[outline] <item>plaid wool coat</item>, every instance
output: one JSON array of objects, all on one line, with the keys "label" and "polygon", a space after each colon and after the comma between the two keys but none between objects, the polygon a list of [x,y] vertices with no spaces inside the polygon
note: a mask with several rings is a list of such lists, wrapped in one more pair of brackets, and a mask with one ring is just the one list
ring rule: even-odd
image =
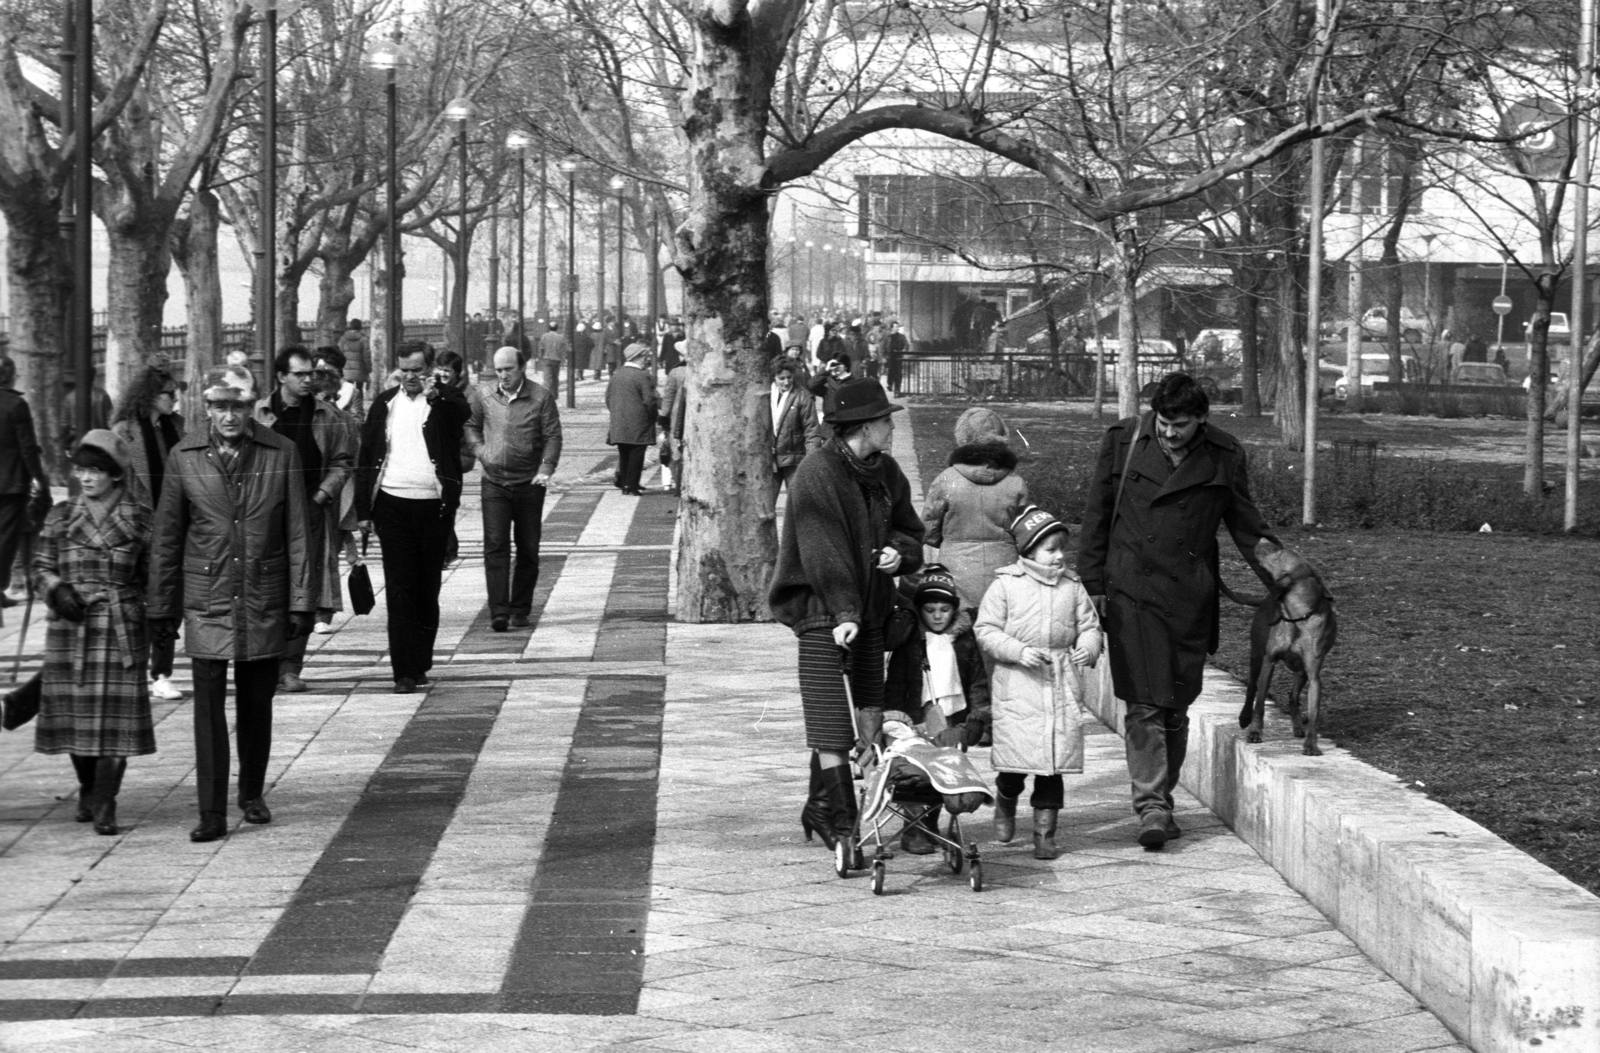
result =
[{"label": "plaid wool coat", "polygon": [[124,486],[117,502],[98,525],[91,518],[82,495],[56,506],[46,519],[36,545],[31,571],[39,594],[46,597],[58,584],[71,583],[88,607],[85,619],[76,624],[49,613],[35,748],[40,753],[69,753],[88,756],[135,756],[156,752],[145,667],[146,655],[145,598],[147,556],[152,513]]}]

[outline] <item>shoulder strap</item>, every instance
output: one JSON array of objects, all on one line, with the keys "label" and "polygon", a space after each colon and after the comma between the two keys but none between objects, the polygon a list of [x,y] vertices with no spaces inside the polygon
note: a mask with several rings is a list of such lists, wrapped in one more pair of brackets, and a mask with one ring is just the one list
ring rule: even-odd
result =
[{"label": "shoulder strap", "polygon": [[1108,526],[1114,525],[1120,510],[1120,505],[1127,478],[1128,468],[1135,445],[1138,441],[1145,427],[1147,415],[1140,415],[1133,437],[1129,444],[1128,454],[1124,461],[1122,472],[1119,479],[1112,517]]}]

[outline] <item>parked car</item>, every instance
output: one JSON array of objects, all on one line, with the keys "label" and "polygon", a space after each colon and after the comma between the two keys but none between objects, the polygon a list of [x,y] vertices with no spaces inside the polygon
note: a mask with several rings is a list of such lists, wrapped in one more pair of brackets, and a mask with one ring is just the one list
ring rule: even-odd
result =
[{"label": "parked car", "polygon": [[1505,369],[1497,363],[1489,362],[1468,362],[1457,364],[1452,370],[1450,380],[1451,385],[1470,386],[1485,386],[1502,387],[1509,384]]},{"label": "parked car", "polygon": [[1204,329],[1199,331],[1189,346],[1189,357],[1192,364],[1232,362],[1237,364],[1242,356],[1242,335],[1239,329]]},{"label": "parked car", "polygon": [[[1362,368],[1361,382],[1363,393],[1370,393],[1377,382],[1388,382],[1390,364],[1388,355],[1383,353],[1363,353],[1360,357]],[[1405,354],[1401,356],[1403,378],[1407,383],[1420,379],[1420,367],[1415,355]],[[1335,382],[1333,396],[1341,401],[1349,397],[1348,365]]]},{"label": "parked car", "polygon": [[[1571,330],[1570,323],[1567,313],[1551,311],[1547,339],[1547,343],[1571,343]],[[1531,318],[1523,323],[1524,338],[1525,342],[1529,340],[1529,332],[1531,328]]]}]

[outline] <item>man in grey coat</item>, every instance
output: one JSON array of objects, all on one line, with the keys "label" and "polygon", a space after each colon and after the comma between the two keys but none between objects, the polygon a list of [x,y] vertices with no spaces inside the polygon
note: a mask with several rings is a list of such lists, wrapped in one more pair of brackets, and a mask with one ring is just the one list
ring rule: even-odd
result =
[{"label": "man in grey coat", "polygon": [[641,341],[636,341],[626,349],[624,366],[609,381],[605,404],[610,416],[606,443],[617,446],[619,463],[618,484],[624,495],[637,496],[642,494],[640,480],[646,448],[654,442],[658,399],[653,373],[644,368],[650,349]]},{"label": "man in grey coat", "polygon": [[155,518],[147,622],[154,637],[172,639],[181,612],[187,653],[192,658],[198,795],[201,822],[189,835],[194,842],[213,841],[225,836],[230,759],[225,705],[228,664],[233,661],[240,770],[238,799],[246,822],[263,825],[272,819],[263,797],[271,743],[272,707],[279,667],[290,640],[310,633],[316,605],[307,532],[306,494],[296,445],[251,419],[257,392],[252,375],[234,366],[209,371],[202,394],[210,424],[190,432],[171,453]]}]

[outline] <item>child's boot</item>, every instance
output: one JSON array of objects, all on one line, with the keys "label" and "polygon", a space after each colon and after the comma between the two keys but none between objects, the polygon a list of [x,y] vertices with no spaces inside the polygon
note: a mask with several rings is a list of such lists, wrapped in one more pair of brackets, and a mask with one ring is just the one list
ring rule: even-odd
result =
[{"label": "child's boot", "polygon": [[1056,829],[1059,809],[1051,808],[1035,808],[1034,813],[1034,858],[1044,860],[1052,860],[1059,857],[1060,851],[1054,840]]},{"label": "child's boot", "polygon": [[937,827],[941,806],[933,805],[913,822],[907,823],[902,832],[900,843],[901,849],[909,854],[922,855],[932,854],[940,847],[934,837]]},{"label": "child's boot", "polygon": [[1015,836],[1015,822],[1018,797],[1007,797],[997,791],[995,796],[994,831],[995,840],[1002,844],[1009,843]]}]

